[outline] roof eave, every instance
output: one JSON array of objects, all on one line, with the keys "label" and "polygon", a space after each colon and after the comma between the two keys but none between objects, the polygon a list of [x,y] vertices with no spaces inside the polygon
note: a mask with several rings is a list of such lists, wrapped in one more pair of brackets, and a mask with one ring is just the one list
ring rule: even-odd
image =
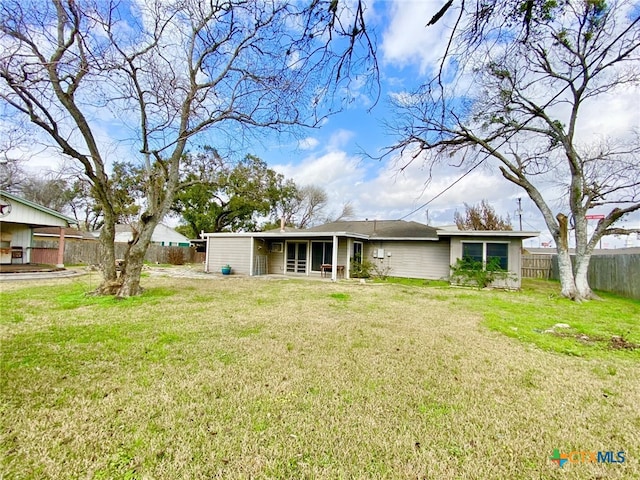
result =
[{"label": "roof eave", "polygon": [[[50,237],[59,238],[60,236],[59,234],[43,233],[38,233],[34,232],[33,236],[42,237]],[[64,237],[67,238],[82,239],[86,237],[79,235],[77,235],[69,234],[65,233]]]},{"label": "roof eave", "polygon": [[438,230],[438,235],[442,237],[462,236],[473,237],[502,237],[525,238],[531,238],[539,236],[541,232],[535,231],[507,231],[471,230],[449,231],[442,231]]},{"label": "roof eave", "polygon": [[437,241],[441,239],[434,237],[386,237],[372,236],[367,238],[372,241]]},{"label": "roof eave", "polygon": [[350,232],[318,232],[299,231],[295,232],[226,232],[204,233],[202,238],[244,237],[279,238],[313,238],[337,236],[364,239],[369,239],[369,236],[362,234]]}]

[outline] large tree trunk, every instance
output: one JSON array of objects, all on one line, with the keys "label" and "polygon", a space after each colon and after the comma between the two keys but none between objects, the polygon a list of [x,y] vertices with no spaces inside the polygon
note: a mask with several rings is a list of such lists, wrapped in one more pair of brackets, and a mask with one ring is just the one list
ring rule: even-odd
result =
[{"label": "large tree trunk", "polygon": [[574,300],[578,299],[578,292],[575,283],[572,264],[569,250],[568,239],[568,219],[566,215],[559,213],[556,217],[558,221],[558,235],[555,239],[557,247],[557,252],[559,273],[559,277],[561,284],[561,294],[565,297]]},{"label": "large tree trunk", "polygon": [[588,271],[591,255],[589,254],[583,254],[581,255],[577,255],[575,261],[575,274],[574,272],[575,283],[578,295],[578,299],[583,300],[595,299],[598,298],[591,289],[588,280]]},{"label": "large tree trunk", "polygon": [[145,217],[143,214],[143,219],[138,225],[139,231],[133,231],[134,235],[125,255],[125,261],[120,280],[120,286],[116,294],[117,297],[123,298],[138,295],[143,292],[140,283],[140,277],[145,255],[150,244],[153,232],[160,220],[154,216]]},{"label": "large tree trunk", "polygon": [[558,258],[559,275],[561,284],[561,293],[565,297],[578,302],[598,298],[592,291],[589,285],[587,275],[592,251],[586,244],[586,228],[576,230],[583,230],[585,237],[576,236],[576,241],[577,247],[574,261],[572,264],[568,243],[568,220],[566,216],[558,213],[557,218],[559,225],[559,235],[556,239]]},{"label": "large tree trunk", "polygon": [[100,253],[101,259],[100,268],[102,273],[103,279],[99,286],[96,289],[94,293],[98,295],[110,295],[116,292],[120,284],[117,275],[116,264],[115,247],[114,243],[115,237],[115,217],[111,215],[105,209],[104,214],[104,224],[100,234],[99,243],[100,241]]},{"label": "large tree trunk", "polygon": [[561,286],[561,294],[565,297],[574,300],[578,300],[579,295],[575,283],[572,264],[570,254],[568,247],[562,248],[558,244],[557,252],[559,275]]},{"label": "large tree trunk", "polygon": [[[575,199],[573,195],[569,198],[573,202],[572,209],[574,217],[574,231],[576,250],[574,262],[574,280],[577,292],[577,300],[588,300],[596,298],[589,285],[587,276],[591,256],[593,248],[588,240],[588,222],[586,218],[586,211],[580,202],[581,196]],[[579,175],[574,175],[575,179],[572,183],[572,192],[580,192],[582,196],[582,179],[583,175],[581,171]]]}]

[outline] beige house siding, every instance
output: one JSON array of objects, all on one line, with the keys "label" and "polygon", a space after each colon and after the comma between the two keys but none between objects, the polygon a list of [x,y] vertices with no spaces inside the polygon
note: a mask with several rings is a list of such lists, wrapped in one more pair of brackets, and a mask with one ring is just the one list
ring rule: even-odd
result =
[{"label": "beige house siding", "polygon": [[232,273],[248,275],[251,273],[250,255],[252,239],[249,237],[209,237],[206,262],[205,271],[212,273],[219,273],[222,266],[229,264],[232,268]]},{"label": "beige house siding", "polygon": [[494,286],[499,287],[520,288],[521,284],[521,262],[522,240],[518,238],[499,237],[497,236],[493,238],[465,237],[455,237],[451,239],[450,258],[450,264],[453,265],[456,263],[457,259],[462,257],[462,243],[466,242],[475,243],[509,243],[508,256],[508,270],[512,274],[509,279],[496,281]]},{"label": "beige house siding", "polygon": [[[269,243],[268,266],[268,274],[284,274],[284,261],[286,249],[285,248],[285,240],[279,240],[277,241],[273,241]],[[279,249],[281,251],[275,251]]]},{"label": "beige house siding", "polygon": [[[387,274],[391,276],[414,278],[435,279],[448,278],[450,273],[449,264],[449,239],[437,241],[377,241],[365,243],[365,256],[380,269],[388,270]],[[380,248],[384,249],[384,259],[373,258],[374,251],[379,251]]]},{"label": "beige house siding", "polygon": [[346,270],[347,266],[350,262],[352,254],[352,248],[350,251],[348,243],[347,238],[338,238],[338,265],[344,265]]}]

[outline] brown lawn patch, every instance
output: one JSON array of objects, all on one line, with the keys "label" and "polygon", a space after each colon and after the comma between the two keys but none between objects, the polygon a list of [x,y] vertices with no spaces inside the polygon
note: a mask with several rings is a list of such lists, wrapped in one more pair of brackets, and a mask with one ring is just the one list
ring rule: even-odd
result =
[{"label": "brown lawn patch", "polygon": [[[546,352],[482,327],[482,315],[469,306],[475,296],[487,293],[410,286],[236,279],[225,281],[147,277],[143,297],[122,301],[83,296],[90,286],[77,280],[39,288],[19,288],[1,292],[3,319],[1,335],[2,469],[6,478],[478,478],[631,478],[640,476],[639,363],[618,357],[586,359]],[[625,450],[628,461],[623,464],[571,464],[560,470],[549,459],[554,450]]]}]

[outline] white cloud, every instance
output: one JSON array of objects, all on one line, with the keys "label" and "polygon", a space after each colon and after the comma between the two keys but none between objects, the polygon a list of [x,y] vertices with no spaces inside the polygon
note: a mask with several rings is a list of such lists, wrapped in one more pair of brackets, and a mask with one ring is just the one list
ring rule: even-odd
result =
[{"label": "white cloud", "polygon": [[640,98],[640,87],[624,85],[611,93],[599,96],[594,100],[583,104],[581,110],[578,135],[581,139],[590,143],[594,135],[603,136],[614,135],[618,137],[634,128],[640,128],[640,109],[637,105]]},{"label": "white cloud", "polygon": [[390,16],[388,26],[383,35],[381,49],[382,57],[385,62],[403,67],[412,64],[419,64],[422,74],[442,57],[446,44],[446,40],[450,27],[450,20],[455,13],[456,8],[451,8],[435,25],[427,27],[426,25],[433,16],[443,6],[443,2],[435,0],[411,1],[393,0],[388,10]]},{"label": "white cloud", "polygon": [[319,144],[319,140],[317,138],[311,137],[306,137],[298,142],[298,148],[302,150],[313,150]]},{"label": "white cloud", "polygon": [[331,135],[327,146],[327,150],[330,151],[340,149],[346,146],[355,135],[354,131],[350,131],[345,129],[339,129],[334,132]]},{"label": "white cloud", "polygon": [[306,185],[313,184],[324,188],[328,191],[331,190],[336,191],[338,186],[348,183],[353,184],[355,179],[362,177],[363,173],[357,158],[348,156],[344,151],[338,150],[334,150],[320,156],[311,156],[296,164],[291,163],[284,165],[274,165],[273,168],[284,175],[289,178],[293,178],[298,185]]}]

